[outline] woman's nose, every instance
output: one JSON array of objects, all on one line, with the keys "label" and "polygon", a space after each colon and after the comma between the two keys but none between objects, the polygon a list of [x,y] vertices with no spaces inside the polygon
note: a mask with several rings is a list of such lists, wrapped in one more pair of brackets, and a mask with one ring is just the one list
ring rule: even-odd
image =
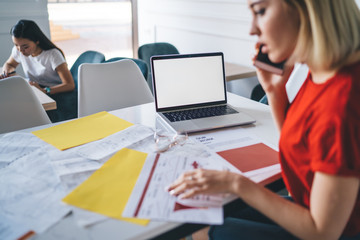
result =
[{"label": "woman's nose", "polygon": [[258,35],[258,36],[260,35],[260,31],[259,28],[258,28],[256,23],[254,19],[251,21],[251,24],[249,34],[252,35]]}]

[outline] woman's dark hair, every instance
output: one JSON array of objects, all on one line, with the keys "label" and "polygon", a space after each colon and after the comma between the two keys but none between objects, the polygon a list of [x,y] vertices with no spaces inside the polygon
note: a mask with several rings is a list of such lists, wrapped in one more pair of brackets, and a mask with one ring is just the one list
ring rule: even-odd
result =
[{"label": "woman's dark hair", "polygon": [[10,33],[13,37],[18,38],[23,38],[28,39],[36,43],[37,41],[39,47],[44,50],[49,50],[55,48],[59,50],[64,57],[65,59],[65,56],[61,49],[57,47],[54,43],[50,41],[35,22],[30,20],[20,20],[11,28]]}]

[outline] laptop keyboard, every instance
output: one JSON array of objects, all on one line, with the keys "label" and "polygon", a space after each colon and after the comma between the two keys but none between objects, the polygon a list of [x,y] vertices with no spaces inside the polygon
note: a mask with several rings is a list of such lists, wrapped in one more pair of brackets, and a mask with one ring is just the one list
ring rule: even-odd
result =
[{"label": "laptop keyboard", "polygon": [[230,107],[226,105],[225,105],[220,106],[208,107],[193,109],[179,111],[162,113],[164,116],[168,118],[171,122],[175,122],[179,121],[195,119],[208,117],[225,115],[237,113],[237,111]]}]

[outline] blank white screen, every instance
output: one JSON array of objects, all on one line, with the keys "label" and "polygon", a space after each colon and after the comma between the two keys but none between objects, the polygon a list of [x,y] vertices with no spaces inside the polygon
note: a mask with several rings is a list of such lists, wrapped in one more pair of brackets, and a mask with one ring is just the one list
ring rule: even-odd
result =
[{"label": "blank white screen", "polygon": [[153,69],[155,78],[156,92],[158,108],[165,108],[186,105],[203,103],[217,101],[225,101],[225,95],[222,62],[222,56],[203,56],[201,57],[179,58],[155,60],[153,62]]}]

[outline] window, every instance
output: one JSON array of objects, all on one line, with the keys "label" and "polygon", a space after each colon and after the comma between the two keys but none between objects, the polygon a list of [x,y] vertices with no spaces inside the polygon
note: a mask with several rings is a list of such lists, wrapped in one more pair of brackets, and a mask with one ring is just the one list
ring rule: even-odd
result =
[{"label": "window", "polygon": [[51,39],[56,45],[64,51],[70,68],[73,63],[80,54],[88,50],[94,50],[103,53],[107,59],[114,57],[133,57],[132,15],[132,6],[130,0],[48,0],[48,7],[50,26]]}]

